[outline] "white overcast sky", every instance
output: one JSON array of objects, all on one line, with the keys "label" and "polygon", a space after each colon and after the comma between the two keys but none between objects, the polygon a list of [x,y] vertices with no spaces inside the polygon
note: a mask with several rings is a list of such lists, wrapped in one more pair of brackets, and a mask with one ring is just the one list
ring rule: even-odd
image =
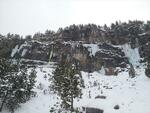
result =
[{"label": "white overcast sky", "polygon": [[72,24],[83,24],[94,23],[99,25],[108,24],[108,26],[111,22],[115,22],[117,20],[123,21],[134,20],[136,19],[146,21],[146,20],[150,20],[150,0],[0,0],[0,34],[6,35],[8,32],[15,33],[22,35],[26,35],[30,34],[32,35],[37,32],[43,32],[47,29],[55,30],[55,31],[60,27],[65,27]]}]

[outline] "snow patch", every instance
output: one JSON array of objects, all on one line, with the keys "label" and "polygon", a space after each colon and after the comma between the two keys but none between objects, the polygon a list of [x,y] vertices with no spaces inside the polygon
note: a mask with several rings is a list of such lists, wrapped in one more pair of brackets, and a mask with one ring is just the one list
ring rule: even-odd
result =
[{"label": "snow patch", "polygon": [[14,49],[12,50],[11,57],[15,57],[14,56],[18,51],[18,47],[20,46],[16,45]]},{"label": "snow patch", "polygon": [[[27,43],[26,41],[24,44],[20,45],[20,48],[19,45],[16,45],[14,49],[12,50],[11,57],[14,57],[15,54],[20,52],[20,49],[21,51],[23,47],[29,46]],[[24,49],[22,52],[21,56],[24,56],[27,51],[27,49]]]},{"label": "snow patch", "polygon": [[26,53],[27,51],[27,49],[23,49],[21,56],[23,57]]},{"label": "snow patch", "polygon": [[88,48],[89,53],[90,51],[90,56],[93,56],[91,55],[95,56],[96,52],[100,51],[99,50],[99,46],[96,44],[83,44],[84,47]]},{"label": "snow patch", "polygon": [[105,69],[102,65],[100,72],[101,74],[105,75]]},{"label": "snow patch", "polygon": [[125,56],[129,58],[129,62],[135,67],[140,65],[139,61],[140,61],[139,49],[137,48],[132,49],[131,46],[132,45],[127,44],[123,44],[125,45],[122,45],[123,52],[125,53]]}]

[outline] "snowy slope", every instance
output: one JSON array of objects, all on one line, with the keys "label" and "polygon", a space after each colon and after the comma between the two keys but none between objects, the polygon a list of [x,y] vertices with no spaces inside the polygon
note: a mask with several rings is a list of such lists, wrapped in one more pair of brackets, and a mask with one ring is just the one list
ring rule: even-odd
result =
[{"label": "snowy slope", "polygon": [[48,79],[50,78],[48,77],[52,74],[52,70],[54,69],[47,67],[49,66],[43,66],[45,67],[40,67],[36,68],[37,73],[36,84],[36,88],[34,89],[37,93],[37,96],[32,98],[31,100],[26,103],[22,105],[22,107],[17,110],[16,113],[49,113],[50,107],[51,106],[52,106],[56,103],[57,99],[56,97],[58,96],[55,95],[50,93],[49,88],[50,83]]},{"label": "snowy slope", "polygon": [[[139,63],[140,59],[138,48],[132,49],[130,45],[128,44],[127,44],[119,46],[125,54],[129,59],[129,62],[132,63],[136,71],[136,77],[134,78],[130,78],[126,69],[124,72],[120,72],[118,76],[106,76],[103,68],[98,72],[89,73],[83,72],[82,73],[83,78],[85,83],[85,87],[83,90],[83,94],[82,99],[75,99],[74,106],[74,107],[79,108],[85,107],[89,107],[103,109],[105,113],[150,113],[150,79],[145,76],[144,73],[144,67]],[[48,64],[36,68],[37,74],[36,82],[36,86],[34,90],[37,94],[36,97],[32,97],[31,100],[24,104],[22,104],[20,108],[15,111],[15,113],[49,113],[50,110],[53,106],[56,110],[56,113],[58,112],[57,110],[58,108],[59,110],[61,101],[57,95],[53,93],[53,91],[48,87],[52,84],[50,79],[53,75],[52,74],[54,68],[53,64]],[[97,44],[84,44],[85,47],[88,47],[89,52],[90,50],[90,55],[95,55],[96,52],[100,50]],[[12,57],[19,50],[19,46],[15,47],[12,53]],[[119,105],[120,108],[117,110],[113,109],[115,105]],[[97,97],[100,96],[106,97],[105,99],[99,98]],[[8,113],[8,111],[4,111],[1,113]],[[141,67],[137,68],[136,67],[140,65],[140,66]],[[25,51],[21,54],[23,55]]]},{"label": "snowy slope", "polygon": [[[128,73],[129,72],[122,72],[117,76],[106,76],[101,73],[95,72],[89,74],[85,72],[81,72],[85,83],[85,89],[83,89],[83,94],[82,99],[75,99],[75,107],[90,107],[99,108],[104,110],[104,113],[150,113],[150,95],[149,97],[150,91],[150,79],[146,77],[143,73],[144,70],[141,67],[138,72],[138,76],[134,78],[129,78]],[[53,68],[52,68],[47,65],[44,66],[36,68],[37,72],[37,77],[36,88],[34,89],[37,93],[37,96],[32,98],[31,100],[26,103],[21,105],[22,106],[18,109],[17,109],[15,113],[49,113],[50,108],[53,107],[58,101],[58,107],[54,108],[59,108],[60,99],[51,91],[49,89],[50,82],[48,80],[52,75]],[[102,96],[106,96],[106,99],[94,98],[99,95]],[[114,106],[119,104],[120,108],[121,109],[115,111]],[[7,111],[3,111],[2,113],[8,113]],[[89,91],[90,93],[91,98],[89,98]]]},{"label": "snowy slope", "polygon": [[[149,88],[150,83],[150,79],[147,78],[143,75],[135,77],[137,78],[132,79],[128,77],[128,73],[127,72],[123,72],[121,73],[117,76],[105,76],[95,72],[96,73],[92,73],[92,75],[91,79],[87,79],[87,77],[83,78],[85,79],[87,88],[84,90],[84,94],[83,98],[80,103],[80,106],[84,106],[97,108],[104,109],[104,113],[119,113],[117,112],[126,113],[150,113],[150,108],[149,110],[150,102],[150,98],[149,96],[150,92]],[[96,95],[97,97],[99,95],[106,96],[106,99],[95,99]],[[115,105],[119,105],[120,107],[120,109],[119,110],[115,110],[113,109]],[[88,92],[91,91],[91,99],[87,97],[89,96]],[[97,84],[101,84],[94,87],[94,82],[95,80]],[[91,87],[88,88],[89,84]]]}]

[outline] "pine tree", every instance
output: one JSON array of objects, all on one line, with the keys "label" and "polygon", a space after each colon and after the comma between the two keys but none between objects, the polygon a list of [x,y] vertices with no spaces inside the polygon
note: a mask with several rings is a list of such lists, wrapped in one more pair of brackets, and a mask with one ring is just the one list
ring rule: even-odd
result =
[{"label": "pine tree", "polygon": [[22,67],[17,64],[17,65],[5,59],[0,59],[0,101],[0,110],[1,112],[4,106],[10,110],[13,113],[15,108],[16,109],[19,105],[20,103],[24,103],[29,100],[32,93],[32,90],[34,86],[35,82],[36,73],[34,69],[30,72],[30,74],[27,73],[27,67],[20,68]]},{"label": "pine tree", "polygon": [[145,75],[150,78],[150,56],[147,58],[146,59],[147,64],[145,70]]},{"label": "pine tree", "polygon": [[8,64],[7,60],[3,59],[0,59],[0,98],[1,102],[0,100],[1,104],[0,107],[0,112],[1,112],[6,100],[7,96],[9,92],[8,91],[9,86],[10,88],[9,82],[8,82],[10,79],[9,80],[10,76],[9,78],[10,74],[8,72],[10,71],[9,62]]},{"label": "pine tree", "polygon": [[74,110],[73,105],[74,98],[79,97],[81,97],[82,93],[81,92],[82,89],[80,88],[85,86],[84,85],[82,77],[80,72],[78,63],[76,62],[68,61],[66,57],[64,56],[62,56],[62,58],[56,69],[53,73],[54,74],[53,79],[53,87],[56,92],[57,92],[60,97],[62,101],[62,107],[68,110],[72,111]]}]

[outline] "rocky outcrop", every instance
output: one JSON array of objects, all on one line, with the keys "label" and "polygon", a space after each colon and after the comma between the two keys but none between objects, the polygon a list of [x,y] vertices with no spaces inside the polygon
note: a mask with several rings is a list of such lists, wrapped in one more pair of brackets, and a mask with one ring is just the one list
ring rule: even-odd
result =
[{"label": "rocky outcrop", "polygon": [[[105,68],[106,74],[111,75],[117,75],[117,72],[116,67],[118,67],[125,68],[128,63],[128,59],[125,56],[125,55],[121,49],[117,47],[113,47],[112,45],[104,43],[96,44],[91,44],[93,45],[87,44],[86,45],[82,42],[74,41],[63,42],[59,41],[48,43],[41,42],[34,40],[30,40],[32,41],[25,41],[23,44],[17,45],[12,49],[12,52],[11,57],[14,58],[20,58],[32,60],[37,60],[44,61],[48,62],[49,60],[55,62],[59,62],[62,54],[65,54],[69,57],[67,58],[71,57],[74,58],[80,62],[81,69],[85,71],[90,72],[96,71],[101,69],[102,65]],[[50,54],[52,54],[50,60]],[[93,52],[94,50],[94,54]]]},{"label": "rocky outcrop", "polygon": [[115,67],[125,68],[129,62],[128,58],[125,56],[125,52],[117,46],[128,44],[131,46],[131,49],[138,48],[141,57],[146,58],[144,57],[150,56],[150,26],[149,28],[150,22],[145,23],[135,20],[137,21],[129,21],[128,23],[124,22],[120,22],[112,23],[110,27],[106,25],[100,26],[94,24],[80,25],[71,25],[65,28],[61,28],[56,32],[48,30],[44,33],[36,33],[32,36],[27,36],[24,38],[18,35],[9,34],[5,36],[0,35],[0,57],[11,58],[21,58],[31,60],[37,60],[49,62],[50,61],[59,62],[62,54],[67,54],[68,58],[70,57],[74,58],[80,62],[81,69],[85,71],[91,72],[93,71],[100,70],[103,65],[106,75],[117,75],[118,71]]},{"label": "rocky outcrop", "polygon": [[114,108],[116,110],[120,109],[120,106],[119,105],[115,105]]},{"label": "rocky outcrop", "polygon": [[30,41],[32,42],[23,42],[25,43],[18,45],[18,44],[15,46],[16,47],[12,49],[12,53],[14,54],[11,54],[11,57],[14,58],[21,58],[35,60],[48,61],[49,55],[50,45],[43,44],[39,42],[35,41]]},{"label": "rocky outcrop", "polygon": [[118,70],[115,68],[118,67],[125,68],[129,62],[127,57],[125,57],[125,55],[121,48],[115,47],[114,47],[111,45],[104,43],[99,45],[100,50],[95,54],[94,61],[95,65],[94,66],[95,70],[99,70],[100,69],[98,68],[103,66],[105,69],[105,74],[108,75],[116,75],[118,74]]}]

